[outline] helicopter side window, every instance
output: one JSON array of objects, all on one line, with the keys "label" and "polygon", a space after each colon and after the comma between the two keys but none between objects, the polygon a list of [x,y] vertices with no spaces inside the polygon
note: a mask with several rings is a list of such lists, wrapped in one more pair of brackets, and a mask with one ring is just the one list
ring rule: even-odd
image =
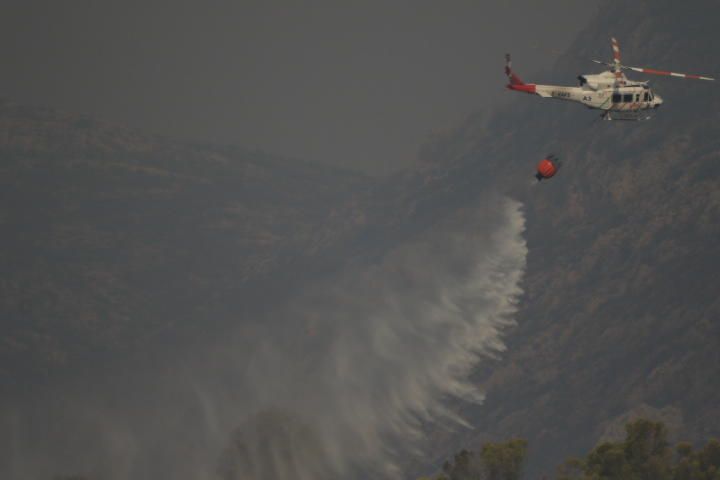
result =
[{"label": "helicopter side window", "polygon": [[633,94],[626,94],[624,95],[623,96],[623,102],[628,103],[632,103],[633,101]]},{"label": "helicopter side window", "polygon": [[622,95],[618,93],[614,93],[612,96],[612,102],[615,103],[621,103],[622,101]]},{"label": "helicopter side window", "polygon": [[649,101],[649,96],[648,92],[644,92],[644,101],[647,102]]}]

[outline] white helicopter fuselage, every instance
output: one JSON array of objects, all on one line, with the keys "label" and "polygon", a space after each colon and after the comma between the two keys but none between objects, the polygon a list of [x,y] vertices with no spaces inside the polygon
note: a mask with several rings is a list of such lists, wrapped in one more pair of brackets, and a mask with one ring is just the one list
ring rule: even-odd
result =
[{"label": "white helicopter fuselage", "polygon": [[608,71],[599,74],[579,76],[580,86],[575,87],[567,86],[533,84],[509,85],[510,89],[533,93],[544,98],[551,98],[581,103],[589,108],[607,111],[631,112],[654,109],[663,103],[662,98],[651,91],[646,82],[639,82],[629,81],[624,77],[616,86],[614,73]]},{"label": "white helicopter fuselage", "polygon": [[658,108],[664,102],[660,96],[654,94],[646,82],[629,81],[623,72],[629,70],[640,73],[709,81],[714,81],[714,77],[622,65],[621,61],[620,48],[616,38],[611,38],[613,54],[613,63],[596,60],[592,61],[612,69],[597,74],[579,75],[580,86],[565,86],[530,84],[523,82],[512,69],[510,54],[506,54],[505,73],[508,79],[507,89],[538,95],[544,98],[550,98],[581,103],[589,108],[603,111],[603,118],[609,120],[617,119],[624,120],[639,120],[651,118],[646,111]]},{"label": "white helicopter fuselage", "polygon": [[604,72],[596,75],[582,75],[577,78],[580,82],[580,87],[571,87],[559,85],[535,85],[534,93],[542,97],[581,103],[587,107],[600,110],[621,111],[634,111],[655,109],[664,102],[659,95],[654,94],[646,82],[635,82],[627,80],[624,75],[619,85],[615,85],[615,74],[611,72]]}]

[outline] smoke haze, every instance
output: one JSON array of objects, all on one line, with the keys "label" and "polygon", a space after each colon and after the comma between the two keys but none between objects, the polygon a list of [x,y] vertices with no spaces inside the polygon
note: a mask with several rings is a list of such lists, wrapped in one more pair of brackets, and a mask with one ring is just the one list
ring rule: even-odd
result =
[{"label": "smoke haze", "polygon": [[351,267],[328,283],[309,285],[285,306],[202,352],[181,352],[176,363],[169,366],[54,392],[4,414],[3,478],[46,478],[58,473],[80,473],[103,479],[199,478],[299,480],[362,476],[397,478],[396,456],[423,452],[422,424],[434,421],[454,428],[464,423],[444,407],[448,397],[480,402],[482,395],[465,381],[469,371],[485,356],[502,351],[501,333],[512,321],[525,264],[524,219],[520,203],[489,194],[482,203],[390,253],[375,265]]},{"label": "smoke haze", "polygon": [[6,0],[0,22],[0,52],[5,60],[0,95],[28,104],[39,104],[92,115],[179,138],[237,144],[279,154],[383,174],[413,164],[419,146],[431,131],[456,124],[473,111],[496,103],[503,80],[503,53],[517,52],[517,64],[526,80],[551,63],[597,10],[596,2],[508,0],[501,2],[396,2],[315,0],[301,3],[284,0],[197,3],[183,0],[143,2],[71,2]]}]

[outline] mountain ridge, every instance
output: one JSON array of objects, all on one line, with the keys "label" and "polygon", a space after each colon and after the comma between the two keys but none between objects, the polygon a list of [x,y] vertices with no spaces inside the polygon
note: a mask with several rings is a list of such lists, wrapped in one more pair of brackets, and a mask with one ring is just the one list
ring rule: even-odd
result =
[{"label": "mountain ridge", "polygon": [[[13,389],[16,366],[38,378],[52,376],[52,366],[70,372],[108,350],[129,348],[181,327],[195,333],[217,328],[214,317],[229,318],[227,310],[244,311],[237,299],[247,295],[260,300],[264,286],[278,288],[290,278],[267,282],[277,270],[290,269],[288,262],[321,271],[337,262],[329,247],[364,226],[364,219],[356,204],[372,190],[374,181],[358,174],[231,147],[191,145],[51,109],[19,106],[6,102],[0,108],[0,172],[3,234],[1,260],[5,277],[0,294],[4,328],[2,384]],[[200,327],[186,315],[198,311],[206,324]],[[169,324],[158,323],[160,318],[172,318]]]},{"label": "mountain ridge", "polygon": [[[309,278],[319,278],[352,262],[369,262],[448,217],[468,215],[488,188],[497,188],[524,204],[529,255],[517,326],[506,338],[508,349],[497,360],[488,360],[472,378],[487,394],[483,406],[454,403],[453,408],[476,428],[453,433],[426,427],[434,445],[428,462],[436,466],[460,448],[478,448],[483,441],[518,435],[530,440],[529,476],[547,474],[568,455],[584,452],[622,420],[640,413],[671,420],[679,437],[697,440],[720,434],[720,393],[718,247],[720,203],[720,98],[713,86],[668,79],[651,83],[667,101],[651,121],[642,123],[600,122],[597,114],[575,106],[516,95],[504,108],[471,115],[461,127],[435,136],[422,148],[420,162],[412,171],[379,180],[233,148],[185,144],[92,120],[88,117],[6,104],[0,107],[0,223],[7,234],[0,239],[0,301],[4,334],[0,349],[1,391],[33,394],[36,385],[97,372],[128,357],[157,360],[174,340],[185,346],[222,334],[222,327],[260,314]],[[657,66],[692,72],[716,63],[710,51],[720,6],[709,2],[626,2],[603,2],[597,20],[584,31],[552,70],[539,75],[537,81],[570,79],[590,69],[584,58],[608,58],[610,34],[619,38],[626,63],[657,62]],[[563,158],[566,165],[552,181],[532,186],[533,164],[551,150]],[[425,473],[431,466],[409,460],[408,472]],[[522,52],[516,52],[516,67],[522,76]]]},{"label": "mountain ridge", "polygon": [[[634,412],[670,412],[679,437],[699,440],[720,434],[717,408],[720,392],[717,349],[720,335],[716,319],[720,305],[717,300],[718,235],[720,155],[718,124],[720,99],[712,83],[673,79],[653,79],[652,85],[667,101],[650,122],[600,122],[597,114],[573,105],[516,95],[510,107],[476,116],[429,148],[426,164],[440,182],[467,190],[490,175],[526,207],[529,257],[517,327],[506,339],[509,346],[503,358],[482,367],[475,378],[488,395],[482,407],[458,407],[476,428],[456,436],[437,432],[436,444],[443,453],[433,462],[436,466],[460,448],[478,448],[484,440],[522,436],[530,440],[528,476],[548,474],[569,455],[585,452],[614,424]],[[604,2],[598,17],[578,38],[551,72],[540,75],[539,83],[559,83],[591,69],[580,59],[608,57],[610,32],[620,40],[624,63],[646,65],[637,58],[652,59],[654,66],[692,72],[716,64],[706,46],[714,34],[710,19],[720,14],[718,4],[696,2],[680,5],[673,2]],[[530,187],[534,163],[549,151],[564,159],[564,168],[551,181]],[[521,55],[515,55],[515,67],[522,76]]]}]

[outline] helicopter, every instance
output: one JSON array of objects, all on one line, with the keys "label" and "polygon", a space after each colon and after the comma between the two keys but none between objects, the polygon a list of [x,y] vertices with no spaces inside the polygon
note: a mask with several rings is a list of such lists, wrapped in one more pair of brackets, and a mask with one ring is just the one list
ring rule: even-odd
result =
[{"label": "helicopter", "polygon": [[505,72],[509,80],[508,89],[538,95],[544,98],[553,98],[581,103],[592,109],[603,110],[602,118],[606,120],[643,120],[651,118],[649,113],[659,108],[664,100],[652,91],[647,82],[629,80],[624,73],[624,69],[642,73],[711,81],[716,80],[710,77],[628,66],[621,64],[619,43],[612,37],[613,63],[596,60],[591,61],[611,68],[599,74],[585,74],[578,77],[580,85],[576,87],[532,84],[525,84],[512,70],[510,54],[506,54]]}]

